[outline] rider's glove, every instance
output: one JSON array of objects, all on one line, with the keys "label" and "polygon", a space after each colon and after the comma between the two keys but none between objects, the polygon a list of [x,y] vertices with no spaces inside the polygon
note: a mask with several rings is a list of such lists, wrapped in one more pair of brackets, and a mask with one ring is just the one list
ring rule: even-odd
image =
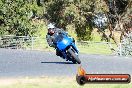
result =
[{"label": "rider's glove", "polygon": [[49,44],[50,47],[54,47],[56,46],[52,43],[53,44]]}]

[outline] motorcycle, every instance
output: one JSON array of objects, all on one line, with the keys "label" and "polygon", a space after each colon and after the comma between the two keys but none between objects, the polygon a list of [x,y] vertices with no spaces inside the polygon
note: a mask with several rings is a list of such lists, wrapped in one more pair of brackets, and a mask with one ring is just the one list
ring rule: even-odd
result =
[{"label": "motorcycle", "polygon": [[73,42],[73,38],[70,37],[66,34],[62,33],[60,34],[56,34],[56,36],[54,40],[54,45],[55,43],[56,49],[58,49],[59,50],[63,58],[67,60],[67,61],[71,61],[75,64],[76,63],[80,64],[81,62],[78,56],[79,51],[78,50],[75,44],[75,42]]}]

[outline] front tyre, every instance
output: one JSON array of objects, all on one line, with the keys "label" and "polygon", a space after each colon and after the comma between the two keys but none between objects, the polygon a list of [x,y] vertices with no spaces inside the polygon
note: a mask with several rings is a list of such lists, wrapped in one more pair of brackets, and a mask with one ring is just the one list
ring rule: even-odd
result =
[{"label": "front tyre", "polygon": [[80,76],[76,75],[76,80],[79,85],[84,85],[86,82],[86,78],[84,76]]},{"label": "front tyre", "polygon": [[69,53],[73,63],[76,63],[81,64],[81,62],[77,55],[77,53],[76,55],[74,51],[76,51],[71,48],[70,48],[66,51]]}]

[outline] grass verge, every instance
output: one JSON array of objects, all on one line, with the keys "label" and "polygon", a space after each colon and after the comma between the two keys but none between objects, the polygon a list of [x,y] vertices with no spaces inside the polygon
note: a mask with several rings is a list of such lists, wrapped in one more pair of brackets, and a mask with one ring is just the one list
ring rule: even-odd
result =
[{"label": "grass verge", "polygon": [[75,77],[38,77],[34,78],[8,78],[4,79],[6,78],[2,79],[1,77],[0,82],[0,88],[132,88],[132,83],[126,84],[86,84],[83,86],[78,85],[75,79]]}]

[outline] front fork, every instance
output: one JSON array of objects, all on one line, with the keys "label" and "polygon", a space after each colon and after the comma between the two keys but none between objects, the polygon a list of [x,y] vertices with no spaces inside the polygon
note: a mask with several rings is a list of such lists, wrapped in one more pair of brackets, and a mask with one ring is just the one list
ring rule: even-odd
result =
[{"label": "front fork", "polygon": [[[75,50],[76,46],[74,49],[73,46],[70,46],[67,50],[70,48],[78,57],[78,50]],[[66,55],[68,60],[72,61],[72,57],[66,50],[66,54],[68,55]]]},{"label": "front fork", "polygon": [[71,61],[70,57],[67,52],[67,50],[61,52],[63,56],[62,58],[67,60],[68,62],[68,60]]}]

